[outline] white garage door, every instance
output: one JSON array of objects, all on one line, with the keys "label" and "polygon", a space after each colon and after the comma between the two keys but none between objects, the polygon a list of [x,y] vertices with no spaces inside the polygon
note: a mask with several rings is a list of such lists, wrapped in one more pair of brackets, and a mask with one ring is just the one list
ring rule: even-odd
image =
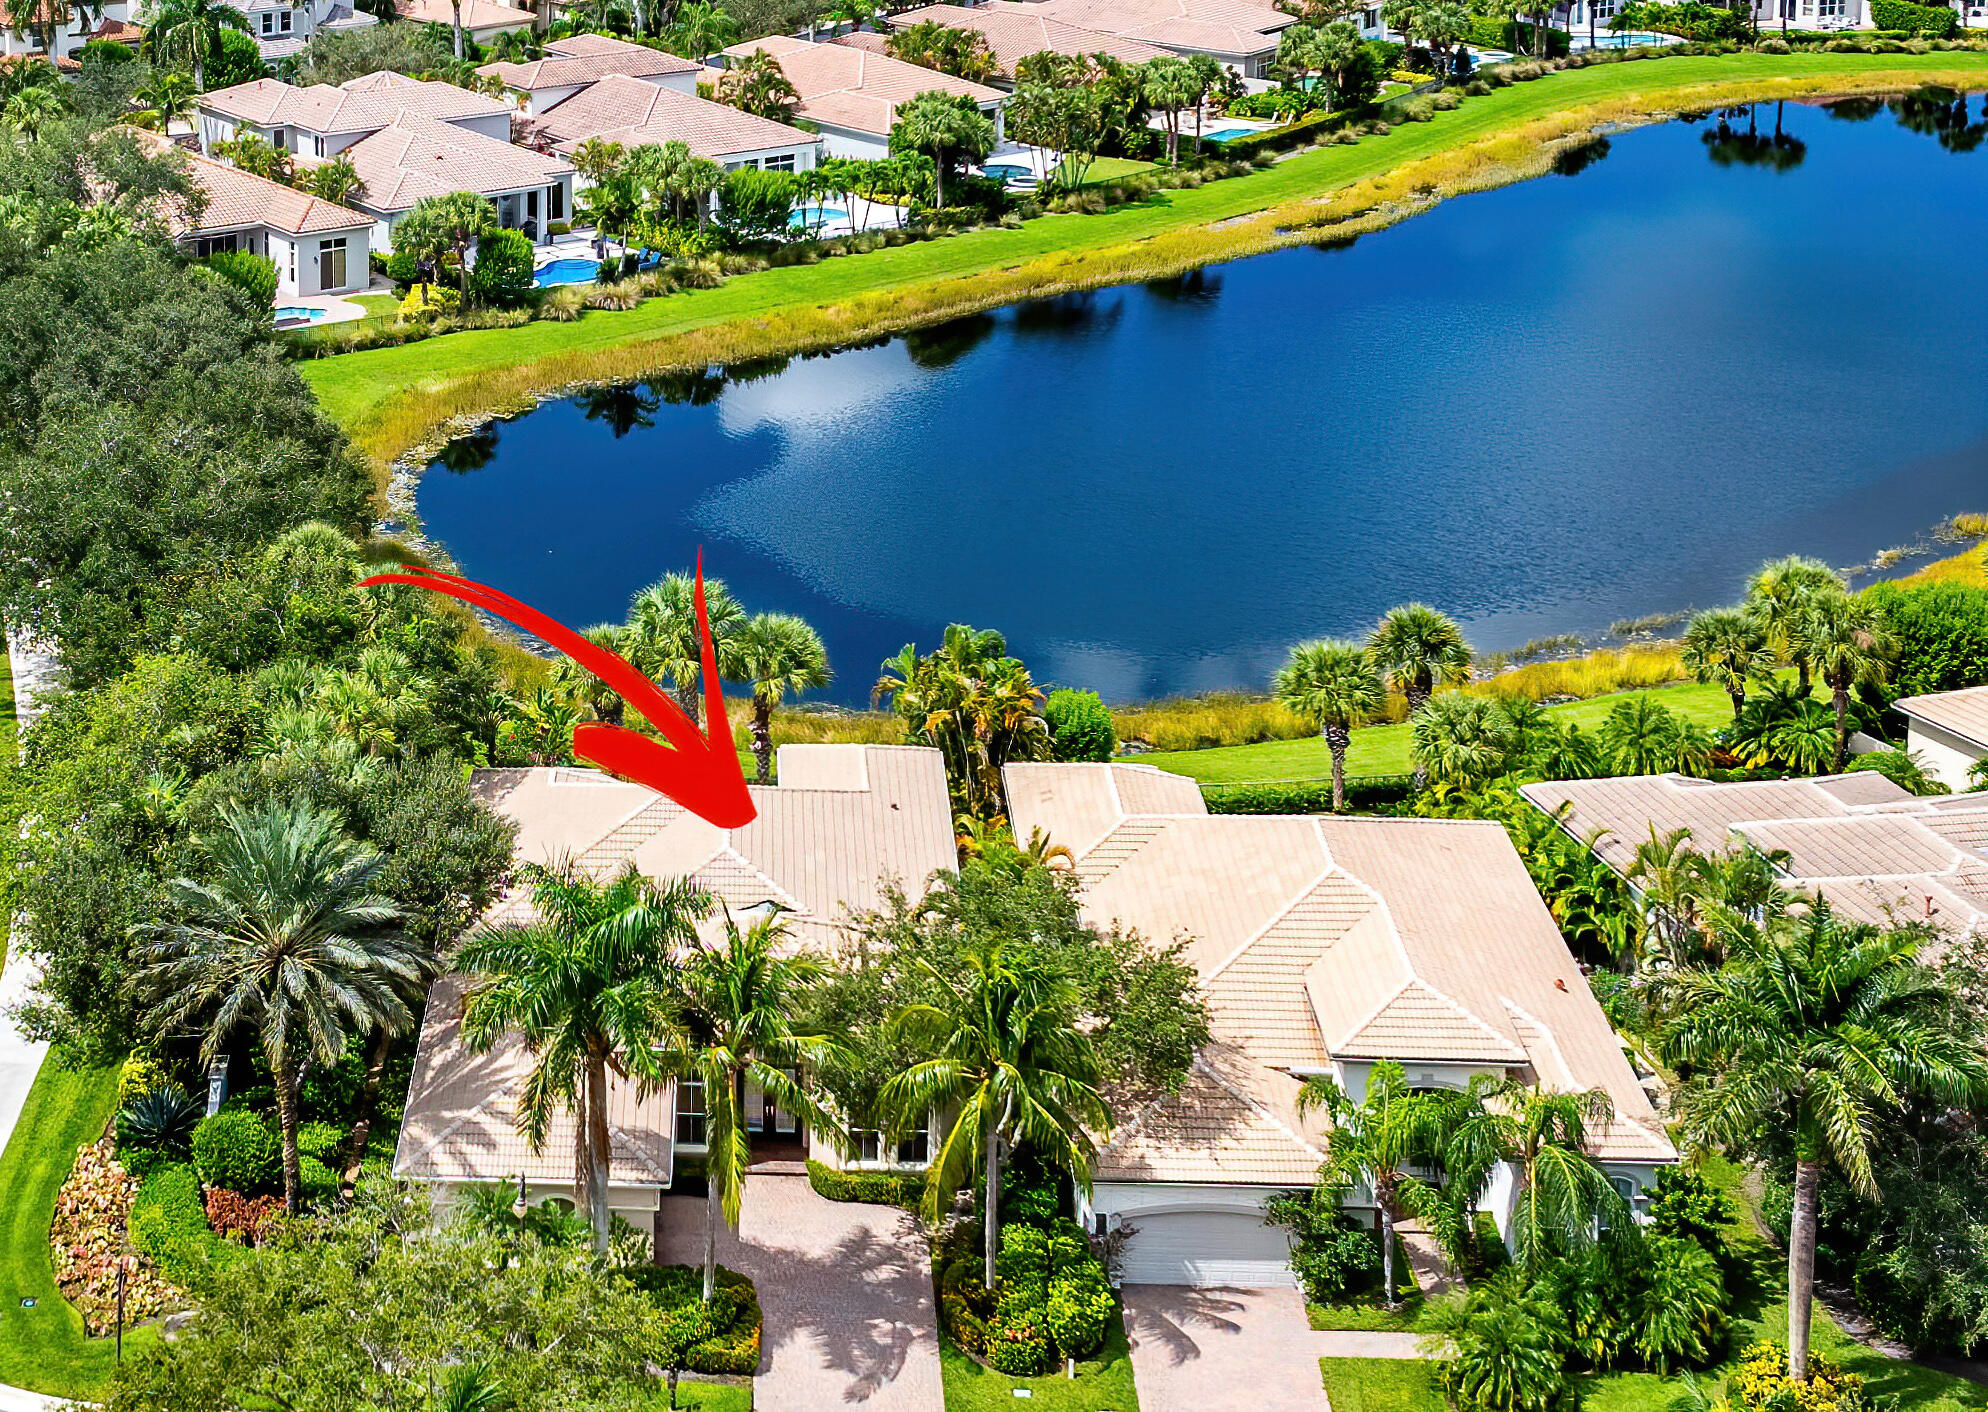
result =
[{"label": "white garage door", "polygon": [[1175,1212],[1147,1215],[1127,1213],[1125,1223],[1136,1228],[1126,1246],[1122,1275],[1126,1283],[1250,1287],[1285,1286],[1294,1283],[1288,1264],[1288,1235],[1281,1229],[1264,1225],[1259,1215],[1234,1212]]}]

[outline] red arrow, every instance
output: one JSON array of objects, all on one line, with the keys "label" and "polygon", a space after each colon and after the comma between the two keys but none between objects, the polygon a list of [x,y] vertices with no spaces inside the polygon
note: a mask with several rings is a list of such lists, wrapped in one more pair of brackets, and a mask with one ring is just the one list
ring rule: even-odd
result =
[{"label": "red arrow", "polygon": [[401,572],[375,575],[362,581],[362,586],[396,583],[426,588],[483,609],[535,635],[577,662],[614,690],[671,743],[667,747],[633,730],[600,722],[580,723],[573,731],[573,754],[613,773],[651,787],[720,828],[738,828],[757,817],[726,717],[705,600],[699,551],[694,596],[702,647],[702,670],[708,733],[651,681],[619,655],[499,591],[455,575],[415,565],[404,565]]}]

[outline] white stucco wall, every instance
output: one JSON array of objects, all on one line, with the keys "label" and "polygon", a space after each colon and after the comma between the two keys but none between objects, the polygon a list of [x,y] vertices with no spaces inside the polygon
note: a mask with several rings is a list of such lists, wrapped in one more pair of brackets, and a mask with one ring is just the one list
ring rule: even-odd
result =
[{"label": "white stucco wall", "polygon": [[1958,793],[1970,789],[1969,769],[1988,754],[1988,750],[1948,731],[1916,719],[1908,718],[1907,751],[1920,755],[1928,773]]}]

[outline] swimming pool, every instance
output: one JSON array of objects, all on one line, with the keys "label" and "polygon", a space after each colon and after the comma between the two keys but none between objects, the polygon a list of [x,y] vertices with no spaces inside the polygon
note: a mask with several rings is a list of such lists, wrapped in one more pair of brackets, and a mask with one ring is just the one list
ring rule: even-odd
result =
[{"label": "swimming pool", "polygon": [[535,285],[542,288],[564,285],[595,282],[600,262],[590,258],[561,258],[552,261],[538,268],[534,277]]},{"label": "swimming pool", "polygon": [[326,317],[328,311],[323,308],[300,306],[278,306],[273,311],[274,319],[278,322],[316,322]]},{"label": "swimming pool", "polygon": [[829,207],[802,207],[795,210],[790,218],[791,222],[796,225],[810,226],[848,219],[848,212],[842,209]]},{"label": "swimming pool", "polygon": [[1203,134],[1206,141],[1225,142],[1241,137],[1252,136],[1258,129],[1237,127],[1235,128],[1225,128]]},{"label": "swimming pool", "polygon": [[1574,36],[1574,48],[1622,48],[1669,45],[1681,42],[1676,36],[1647,32],[1597,33],[1590,46],[1585,36]]}]

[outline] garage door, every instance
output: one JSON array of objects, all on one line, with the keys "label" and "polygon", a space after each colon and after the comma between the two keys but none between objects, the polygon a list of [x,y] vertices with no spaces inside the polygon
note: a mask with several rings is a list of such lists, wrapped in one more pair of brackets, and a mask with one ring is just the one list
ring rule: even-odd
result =
[{"label": "garage door", "polygon": [[1126,1244],[1122,1274],[1126,1283],[1185,1285],[1284,1286],[1294,1283],[1288,1264],[1288,1236],[1282,1229],[1264,1225],[1259,1215],[1233,1212],[1173,1212],[1149,1215],[1128,1213],[1124,1220],[1136,1230]]}]

